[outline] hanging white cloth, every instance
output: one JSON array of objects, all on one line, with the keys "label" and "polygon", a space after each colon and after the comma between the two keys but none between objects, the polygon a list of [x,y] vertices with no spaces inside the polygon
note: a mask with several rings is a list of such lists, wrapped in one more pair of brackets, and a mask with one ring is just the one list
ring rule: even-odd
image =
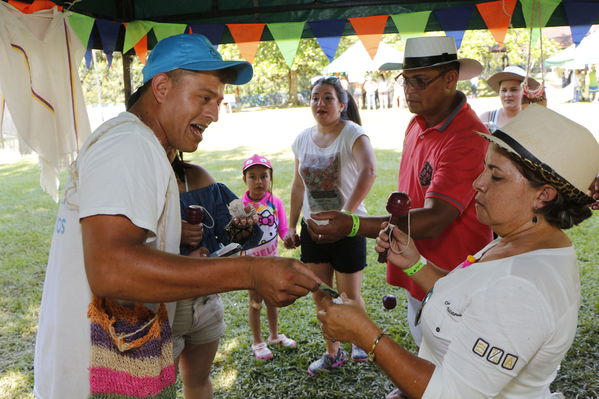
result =
[{"label": "hanging white cloth", "polygon": [[60,12],[55,8],[30,14],[24,14],[5,2],[0,2],[0,76],[0,92],[4,97],[20,138],[39,155],[41,170],[40,183],[43,189],[58,201],[59,177],[60,171],[67,167],[74,158],[80,146],[91,133],[78,72],[78,66],[85,50],[76,35],[67,22],[68,12]]}]

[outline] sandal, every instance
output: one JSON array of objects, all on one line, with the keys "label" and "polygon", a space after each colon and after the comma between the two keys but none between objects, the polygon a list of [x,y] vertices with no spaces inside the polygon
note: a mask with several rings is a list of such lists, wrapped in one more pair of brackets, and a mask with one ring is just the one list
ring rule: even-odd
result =
[{"label": "sandal", "polygon": [[268,360],[273,358],[273,354],[272,353],[264,342],[262,342],[257,344],[253,344],[251,347],[253,352],[255,356],[258,360]]},{"label": "sandal", "polygon": [[297,345],[296,341],[287,337],[283,334],[278,334],[277,338],[275,339],[268,338],[268,343],[271,345],[279,345],[286,348],[296,348]]}]

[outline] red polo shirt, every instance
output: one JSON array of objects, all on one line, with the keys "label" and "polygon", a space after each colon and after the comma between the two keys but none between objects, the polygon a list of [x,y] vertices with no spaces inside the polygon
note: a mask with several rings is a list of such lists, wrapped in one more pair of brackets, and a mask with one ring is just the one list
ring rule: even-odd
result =
[{"label": "red polo shirt", "polygon": [[[472,183],[482,171],[488,142],[477,135],[474,131],[486,132],[487,130],[475,113],[467,103],[464,94],[457,92],[462,101],[447,118],[436,126],[427,128],[425,120],[420,116],[415,116],[407,127],[400,166],[398,190],[409,194],[413,208],[422,208],[426,198],[438,198],[449,203],[459,211],[459,216],[436,238],[416,240],[415,243],[422,256],[443,269],[451,270],[461,263],[467,255],[475,253],[492,240],[492,233],[489,227],[480,223],[477,219],[473,199],[475,194]],[[414,298],[422,300],[425,294],[418,286],[397,267],[387,264],[387,282],[392,285],[406,288]]]}]

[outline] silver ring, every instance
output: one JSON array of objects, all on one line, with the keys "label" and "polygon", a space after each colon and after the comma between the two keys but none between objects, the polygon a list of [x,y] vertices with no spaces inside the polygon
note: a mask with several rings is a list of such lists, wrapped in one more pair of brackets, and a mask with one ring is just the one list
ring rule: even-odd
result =
[{"label": "silver ring", "polygon": [[320,234],[318,234],[318,240],[320,241],[322,237],[322,235]]}]

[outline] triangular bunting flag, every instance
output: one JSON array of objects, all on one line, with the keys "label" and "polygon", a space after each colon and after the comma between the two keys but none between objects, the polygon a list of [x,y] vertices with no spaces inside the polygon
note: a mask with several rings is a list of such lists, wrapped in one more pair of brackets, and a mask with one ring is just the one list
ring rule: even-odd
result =
[{"label": "triangular bunting flag", "polygon": [[125,29],[125,34],[122,53],[125,54],[139,42],[142,38],[146,36],[148,32],[152,29],[153,25],[151,22],[145,21],[133,21],[126,24]]},{"label": "triangular bunting flag", "polygon": [[464,6],[454,7],[443,9],[433,11],[436,18],[447,36],[453,36],[458,50],[460,48],[463,36],[473,12],[475,8],[471,5],[466,5]]},{"label": "triangular bunting flag", "polygon": [[267,25],[277,45],[283,56],[288,67],[291,68],[295,57],[304,28],[306,22],[291,22],[287,23],[272,23]]},{"label": "triangular bunting flag", "polygon": [[224,31],[225,25],[223,24],[189,24],[190,33],[202,34],[202,35],[206,36],[215,47],[219,45]]},{"label": "triangular bunting flag", "polygon": [[353,27],[355,32],[359,37],[371,58],[373,60],[378,50],[378,47],[385,29],[388,17],[386,14],[381,16],[374,16],[354,18],[348,18]]},{"label": "triangular bunting flag", "polygon": [[245,58],[248,62],[253,63],[261,38],[265,25],[263,22],[258,24],[227,24],[232,36],[236,43],[243,58]]},{"label": "triangular bunting flag", "polygon": [[561,0],[520,0],[522,11],[525,21],[527,27],[538,27],[540,28],[545,27],[556,8],[561,2]]},{"label": "triangular bunting flag", "polygon": [[22,1],[8,0],[8,3],[20,11],[21,13],[28,14],[43,10],[50,9],[56,6],[59,11],[62,11],[63,7],[57,5],[53,2],[48,0],[26,1]]},{"label": "triangular bunting flag", "polygon": [[485,3],[475,4],[487,27],[493,36],[496,42],[503,46],[506,34],[510,24],[517,0],[501,0]]},{"label": "triangular bunting flag", "polygon": [[153,22],[152,24],[155,37],[156,37],[157,42],[165,38],[179,34],[184,33],[188,25],[184,24],[160,23]]},{"label": "triangular bunting flag", "polygon": [[580,43],[589,30],[594,21],[596,20],[599,15],[599,3],[569,2],[564,2],[564,7],[572,35],[572,41],[577,45]]},{"label": "triangular bunting flag", "polygon": [[70,26],[76,34],[79,39],[84,47],[87,47],[92,30],[94,25],[95,19],[81,14],[73,13],[68,17]]},{"label": "triangular bunting flag", "polygon": [[408,38],[413,37],[422,36],[426,29],[430,15],[432,11],[423,11],[421,12],[409,13],[390,15],[402,39],[406,40]]},{"label": "triangular bunting flag", "polygon": [[330,62],[332,62],[335,56],[343,30],[346,24],[346,19],[341,20],[327,20],[308,22],[308,23],[322,50]]},{"label": "triangular bunting flag", "polygon": [[98,30],[102,44],[103,50],[107,57],[108,63],[109,68],[112,62],[112,54],[116,48],[116,44],[121,23],[107,20],[100,19],[96,19],[96,26]]},{"label": "triangular bunting flag", "polygon": [[138,42],[134,47],[136,54],[144,66],[146,63],[146,59],[148,50],[147,45],[147,35],[144,35]]}]

